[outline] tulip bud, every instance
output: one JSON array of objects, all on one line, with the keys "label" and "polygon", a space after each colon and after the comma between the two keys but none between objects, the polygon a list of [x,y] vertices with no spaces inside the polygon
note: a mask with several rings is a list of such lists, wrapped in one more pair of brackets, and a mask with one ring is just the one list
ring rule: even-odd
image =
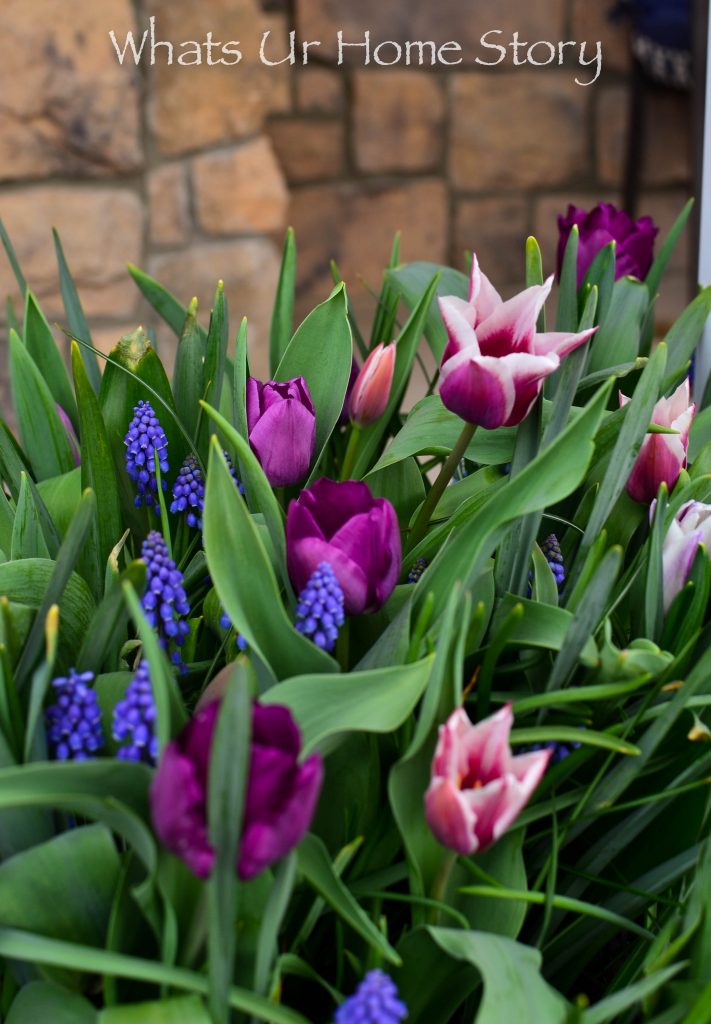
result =
[{"label": "tulip bud", "polygon": [[455,710],[439,731],[439,738],[432,765],[431,781],[425,796],[425,813],[430,829],[441,844],[461,854],[468,855],[485,850],[499,839],[518,816],[542,778],[553,752],[551,748],[512,756],[508,740],[514,717],[509,704],[495,714],[474,725],[462,707]]},{"label": "tulip bud", "polygon": [[[683,588],[690,573],[700,544],[704,543],[707,549],[711,549],[711,505],[692,500],[682,505],[670,525],[663,543],[662,557],[663,569],[663,603],[665,612],[668,611],[674,599]],[[654,505],[649,514],[654,515]]]},{"label": "tulip bud", "polygon": [[389,401],[394,371],[396,351],[394,342],[386,346],[381,342],[373,350],[367,358],[353,386],[350,403],[350,417],[355,426],[363,428],[376,421],[384,412]]},{"label": "tulip bud", "polygon": [[[676,430],[677,434],[647,434],[631,472],[626,487],[628,493],[636,502],[651,503],[656,497],[661,483],[665,483],[670,492],[674,487],[682,469],[686,467],[689,433],[696,406],[690,402],[689,382],[687,378],[676,390],[670,398],[662,398],[656,404],[651,418],[654,424]],[[620,406],[629,403],[629,397],[619,394]]]},{"label": "tulip bud", "polygon": [[316,441],[316,422],[314,406],[306,380],[302,376],[283,382],[271,381],[263,383],[250,376],[246,389],[246,406],[249,441],[272,487],[288,486],[299,483],[306,477],[314,454]]},{"label": "tulip bud", "polygon": [[558,217],[559,241],[557,261],[559,278],[567,242],[574,225],[579,228],[579,240],[577,266],[577,285],[581,285],[586,273],[600,250],[614,241],[616,259],[615,278],[631,275],[641,279],[645,278],[652,264],[655,238],[659,230],[650,217],[644,216],[635,221],[624,211],[609,203],[601,203],[589,212],[570,204],[566,214]]}]

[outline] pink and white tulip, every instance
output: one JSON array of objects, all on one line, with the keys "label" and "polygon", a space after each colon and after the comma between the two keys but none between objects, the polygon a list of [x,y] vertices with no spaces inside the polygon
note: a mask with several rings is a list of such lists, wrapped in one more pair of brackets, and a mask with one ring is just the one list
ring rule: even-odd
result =
[{"label": "pink and white tulip", "polygon": [[369,354],[354,383],[350,401],[350,416],[353,423],[360,428],[370,425],[382,416],[389,401],[395,366],[396,348],[394,342],[386,346],[381,342]]},{"label": "pink and white tulip", "polygon": [[665,612],[668,611],[674,599],[683,588],[689,576],[698,548],[702,542],[711,551],[711,505],[696,501],[690,501],[681,506],[667,532],[663,545],[662,555],[663,575],[663,604]]},{"label": "pink and white tulip", "polygon": [[443,355],[440,372],[440,393],[444,406],[467,422],[491,429],[519,424],[528,414],[541,391],[544,379],[556,371],[562,358],[591,337],[596,328],[577,333],[554,332],[538,334],[536,327],[538,316],[552,288],[553,275],[543,285],[530,287],[504,302],[487,277],[482,272],[474,255],[468,300],[452,296],[439,298],[439,306],[449,339]]},{"label": "pink and white tulip", "polygon": [[[665,483],[670,492],[675,486],[681,471],[686,466],[689,433],[696,406],[690,400],[689,382],[687,378],[669,398],[661,398],[655,406],[652,416],[652,423],[677,430],[678,434],[647,434],[626,485],[627,492],[635,501],[650,504],[657,496],[660,484]],[[620,393],[620,406],[625,405],[631,400]]]},{"label": "pink and white tulip", "polygon": [[461,854],[468,855],[487,849],[505,833],[527,803],[546,770],[553,749],[548,749],[513,756],[509,744],[509,736],[513,720],[511,705],[507,706],[474,726],[463,708],[456,709],[439,731],[439,738],[432,765],[431,781],[425,796],[425,813],[430,829],[441,844]]}]

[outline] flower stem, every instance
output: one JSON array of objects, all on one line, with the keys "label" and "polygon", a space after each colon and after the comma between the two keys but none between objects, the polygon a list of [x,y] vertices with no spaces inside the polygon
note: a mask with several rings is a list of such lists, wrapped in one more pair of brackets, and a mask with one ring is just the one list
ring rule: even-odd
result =
[{"label": "flower stem", "polygon": [[453,449],[447,458],[427,495],[411,532],[407,548],[408,552],[413,550],[424,537],[432,515],[446,487],[450,481],[469,445],[476,429],[474,424],[465,423],[464,427]]},{"label": "flower stem", "polygon": [[351,429],[347,447],[342,466],[340,479],[343,481],[349,479],[353,470],[355,463],[361,435],[361,429],[354,424]]},{"label": "flower stem", "polygon": [[[446,850],[441,861],[440,866],[433,882],[430,895],[432,899],[440,903],[446,902],[446,894],[448,885],[452,871],[457,860],[457,855],[454,851]],[[433,908],[429,913],[430,923],[435,924],[439,923],[440,912],[438,908]]]}]

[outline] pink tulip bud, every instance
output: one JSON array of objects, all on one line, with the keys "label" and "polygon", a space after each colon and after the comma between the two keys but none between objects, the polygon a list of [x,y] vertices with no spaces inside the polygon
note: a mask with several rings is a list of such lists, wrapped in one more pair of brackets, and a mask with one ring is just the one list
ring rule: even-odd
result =
[{"label": "pink tulip bud", "polygon": [[394,372],[396,349],[394,342],[386,346],[381,342],[373,350],[367,358],[354,384],[350,401],[350,416],[353,423],[362,428],[376,421],[384,412],[389,401]]},{"label": "pink tulip bud", "polygon": [[[703,543],[707,548],[711,550],[711,505],[692,500],[682,505],[670,525],[664,540],[662,553],[663,573],[663,603],[665,612],[668,611],[674,599],[683,588],[693,565],[699,545]],[[654,516],[655,502],[650,510],[650,519]]]},{"label": "pink tulip bud", "polygon": [[439,842],[461,854],[468,855],[485,850],[502,836],[522,810],[546,771],[552,748],[513,756],[508,743],[513,717],[510,704],[499,711],[477,724],[472,724],[463,708],[456,709],[439,731],[439,738],[432,765],[431,781],[425,796],[425,813],[430,828]]},{"label": "pink tulip bud", "polygon": [[[675,485],[682,469],[686,466],[689,432],[696,405],[690,401],[689,382],[687,378],[676,390],[670,398],[662,398],[656,403],[652,416],[652,423],[677,430],[678,434],[648,434],[645,438],[626,485],[627,492],[635,501],[650,504],[656,497],[661,483],[665,483],[670,492]],[[621,394],[619,398],[621,407],[629,402],[629,398]]]}]

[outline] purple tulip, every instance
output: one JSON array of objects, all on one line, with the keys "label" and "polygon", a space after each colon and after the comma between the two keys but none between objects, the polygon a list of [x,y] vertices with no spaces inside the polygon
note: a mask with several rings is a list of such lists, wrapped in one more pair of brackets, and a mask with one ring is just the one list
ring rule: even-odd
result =
[{"label": "purple tulip", "polygon": [[273,488],[300,483],[306,476],[314,454],[316,439],[316,422],[314,405],[305,378],[299,377],[283,382],[270,381],[263,383],[251,377],[247,380],[246,405],[249,442]]},{"label": "purple tulip", "polygon": [[291,502],[288,511],[286,525],[287,556],[289,575],[296,591],[301,592],[320,563],[325,562],[330,564],[344,593],[346,613],[354,615],[377,610],[387,601],[395,586],[401,567],[401,544],[397,516],[391,503],[383,498],[374,499],[366,483],[353,481],[335,482],[323,477],[301,493],[298,499]]},{"label": "purple tulip", "polygon": [[[264,706],[254,702],[252,714],[251,752],[243,824],[236,871],[243,881],[253,878],[296,846],[307,830],[314,814],[322,782],[323,767],[320,755],[312,754],[302,764],[298,761],[301,745],[300,732],[288,708],[276,705]],[[215,852],[209,841],[207,817],[208,781],[211,746],[220,702],[214,700],[199,709],[177,738],[164,749],[150,792],[153,823],[157,834],[166,847],[183,860],[198,878],[209,877],[214,864]]]},{"label": "purple tulip", "polygon": [[[707,549],[711,549],[711,505],[692,500],[682,505],[670,525],[663,543],[662,557],[663,569],[663,603],[665,612],[668,611],[674,599],[684,586],[691,570],[699,546],[702,542]],[[654,514],[655,504],[650,508],[650,515]]]},{"label": "purple tulip", "polygon": [[581,285],[587,271],[600,250],[611,242],[615,241],[616,269],[616,278],[631,275],[640,279],[645,278],[652,264],[654,244],[658,229],[650,217],[644,216],[635,221],[623,210],[618,210],[612,203],[601,203],[589,212],[570,204],[566,214],[558,216],[559,238],[557,258],[558,276],[560,276],[565,249],[572,227],[577,224],[579,231],[579,242],[577,266],[577,286]]},{"label": "purple tulip", "polygon": [[[696,406],[690,400],[690,388],[688,378],[676,390],[670,398],[662,398],[655,405],[652,416],[652,423],[677,430],[678,434],[648,434],[645,438],[626,485],[627,492],[635,501],[650,504],[656,497],[661,483],[665,483],[670,492],[675,486],[681,471],[686,465],[689,433]],[[620,393],[619,397],[620,405],[625,405],[631,400]]]},{"label": "purple tulip", "polygon": [[440,373],[440,397],[446,407],[467,422],[491,429],[519,424],[529,413],[541,390],[544,378],[557,371],[562,358],[590,337],[597,328],[577,333],[536,333],[537,318],[552,287],[553,276],[544,285],[529,287],[505,303],[480,269],[474,255],[468,300],[453,296],[439,298],[439,306],[449,339],[443,355]]}]

